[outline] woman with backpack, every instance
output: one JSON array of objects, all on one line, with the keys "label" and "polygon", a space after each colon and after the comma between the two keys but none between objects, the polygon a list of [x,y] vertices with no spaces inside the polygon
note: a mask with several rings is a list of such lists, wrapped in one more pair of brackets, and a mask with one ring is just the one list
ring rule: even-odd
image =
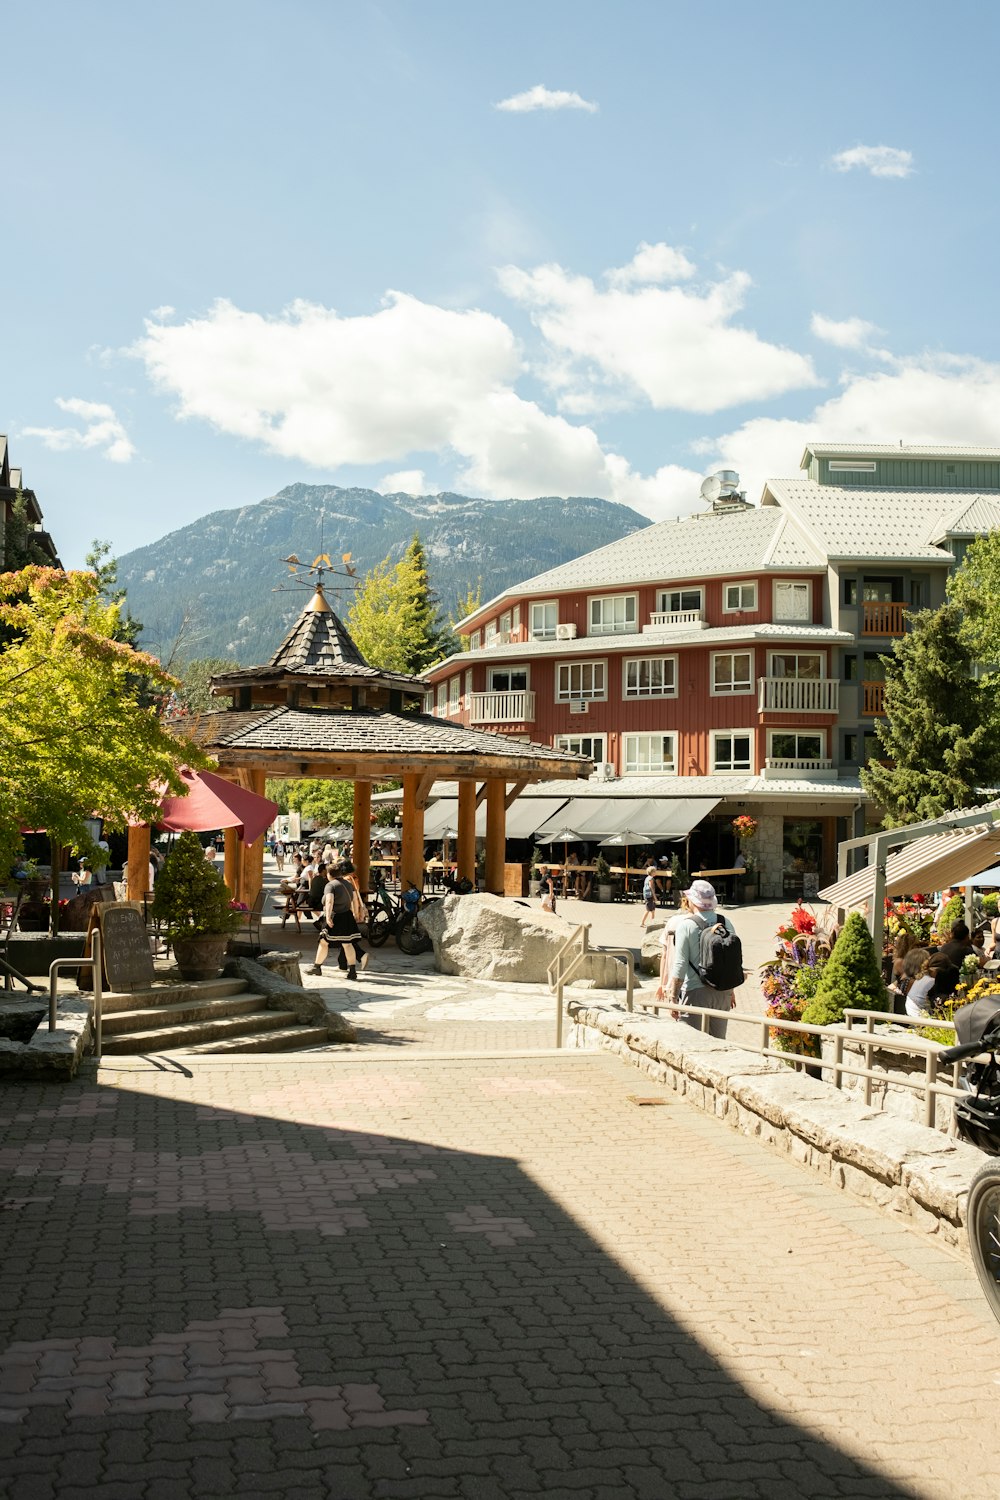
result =
[{"label": "woman with backpack", "polygon": [[334,867],[324,892],[322,924],[314,965],[305,972],[320,976],[331,946],[337,947],[338,968],[346,971],[347,980],[357,980],[357,966],[364,970],[368,963],[368,955],[362,947],[358,913],[364,905],[353,876],[354,868],[350,861],[340,860]]},{"label": "woman with backpack", "polygon": [[[725,1039],[727,1026],[726,1014],[735,1007],[735,988],[744,981],[740,941],[729,919],[717,911],[717,893],[708,881],[696,879],[685,893],[688,909],[677,923],[673,935],[673,956],[658,995],[682,1009],[686,1006],[721,1011],[721,1016],[709,1018],[708,1031],[714,1038]],[[703,1016],[681,1014],[679,1018],[697,1029],[702,1029]]]}]

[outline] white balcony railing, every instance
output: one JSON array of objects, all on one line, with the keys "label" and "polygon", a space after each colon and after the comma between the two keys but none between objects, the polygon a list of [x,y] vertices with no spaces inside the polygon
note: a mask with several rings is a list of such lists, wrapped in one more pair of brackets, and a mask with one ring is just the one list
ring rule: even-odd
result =
[{"label": "white balcony railing", "polygon": [[671,612],[651,612],[648,629],[666,629],[677,628],[700,629],[705,627],[705,618],[703,609]]},{"label": "white balcony railing", "polygon": [[827,772],[833,769],[833,760],[828,758],[806,758],[766,757],[765,764],[765,770],[790,774],[816,772]]},{"label": "white balcony railing", "polygon": [[772,711],[809,712],[836,714],[839,710],[839,681],[835,679],[805,679],[764,677],[759,679],[758,712]]},{"label": "white balcony railing", "polygon": [[497,691],[472,694],[470,720],[472,724],[521,723],[532,722],[535,716],[535,692],[522,690],[518,691]]}]

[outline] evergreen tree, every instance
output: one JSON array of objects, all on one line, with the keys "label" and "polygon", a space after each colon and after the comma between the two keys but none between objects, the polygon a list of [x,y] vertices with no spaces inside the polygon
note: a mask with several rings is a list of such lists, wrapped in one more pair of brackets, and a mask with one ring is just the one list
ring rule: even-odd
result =
[{"label": "evergreen tree", "polygon": [[347,623],[357,646],[370,664],[383,669],[416,675],[440,658],[447,633],[438,623],[438,601],[430,588],[425,555],[419,536],[415,535],[402,559],[394,565],[389,556],[367,575],[350,608]]},{"label": "evergreen tree", "polygon": [[802,1021],[807,1024],[824,1026],[842,1022],[845,1009],[854,1008],[881,1011],[890,1010],[889,1000],[871,935],[861,914],[855,911],[848,918],[820,978],[814,995],[802,1013]]},{"label": "evergreen tree", "polygon": [[4,571],[17,571],[31,565],[51,566],[51,555],[38,539],[33,524],[29,519],[27,501],[23,491],[18,489],[11,504],[11,510],[0,536],[3,554],[0,560]]},{"label": "evergreen tree", "polygon": [[113,638],[137,649],[139,638],[143,629],[142,623],[131,616],[127,606],[125,589],[118,586],[118,561],[112,556],[110,543],[95,539],[85,559],[86,567],[94,573],[97,579],[99,596],[105,603],[117,606],[118,616]]},{"label": "evergreen tree", "polygon": [[961,638],[976,661],[995,666],[1000,659],[1000,532],[995,531],[972,542],[962,564],[949,580],[948,589],[949,600],[962,610]]},{"label": "evergreen tree", "polygon": [[218,700],[211,696],[209,684],[211,677],[238,670],[240,664],[232,658],[207,657],[194,659],[173,669],[181,681],[175,693],[179,704],[190,714],[195,714],[217,710],[225,706],[226,700]]},{"label": "evergreen tree", "polygon": [[933,818],[981,800],[981,790],[993,784],[1000,765],[998,746],[998,717],[992,685],[972,676],[973,658],[962,638],[962,615],[956,604],[947,604],[936,611],[923,611],[909,616],[911,628],[883,660],[885,667],[885,717],[876,730],[888,763],[870,762],[860,776],[867,793],[885,809],[885,823],[889,828]]}]

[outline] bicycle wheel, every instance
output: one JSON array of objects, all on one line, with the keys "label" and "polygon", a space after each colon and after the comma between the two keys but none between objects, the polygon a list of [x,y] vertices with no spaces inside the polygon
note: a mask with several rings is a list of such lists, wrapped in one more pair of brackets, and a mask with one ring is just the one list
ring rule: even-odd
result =
[{"label": "bicycle wheel", "polygon": [[417,916],[403,917],[397,930],[396,939],[398,948],[407,955],[412,956],[428,950],[432,945],[431,941]]},{"label": "bicycle wheel", "polygon": [[1000,1161],[988,1161],[977,1171],[970,1184],[967,1207],[967,1229],[973,1261],[981,1284],[994,1316],[1000,1321]]},{"label": "bicycle wheel", "polygon": [[378,908],[370,913],[368,923],[368,941],[372,947],[380,947],[387,941],[392,929],[392,921],[384,909]]}]

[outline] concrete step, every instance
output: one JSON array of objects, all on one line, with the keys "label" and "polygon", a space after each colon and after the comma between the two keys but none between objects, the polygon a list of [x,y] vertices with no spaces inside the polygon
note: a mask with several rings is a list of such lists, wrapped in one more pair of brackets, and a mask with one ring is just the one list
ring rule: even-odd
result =
[{"label": "concrete step", "polygon": [[107,1038],[125,1033],[152,1031],[198,1022],[209,1022],[229,1016],[250,1015],[267,1007],[262,995],[245,991],[241,993],[215,998],[203,998],[176,1001],[130,1009],[117,1010],[103,1017],[103,1036]]},{"label": "concrete step", "polygon": [[299,1025],[259,1035],[251,1035],[220,1042],[211,1042],[182,1049],[185,1055],[207,1055],[256,1053],[292,1050],[299,1051],[329,1045],[330,1039],[325,1027]]},{"label": "concrete step", "polygon": [[134,1030],[110,1035],[102,1048],[106,1054],[137,1054],[192,1048],[204,1043],[223,1042],[235,1037],[259,1036],[297,1026],[297,1017],[293,1011],[268,1010],[258,996],[258,1008],[245,1015],[223,1016],[213,1020],[206,1020]]},{"label": "concrete step", "polygon": [[104,992],[101,1010],[105,1016],[122,1011],[137,1010],[163,1006],[188,1001],[200,1003],[210,1000],[245,993],[249,987],[246,980],[221,978],[214,980],[160,985],[132,992]]}]

